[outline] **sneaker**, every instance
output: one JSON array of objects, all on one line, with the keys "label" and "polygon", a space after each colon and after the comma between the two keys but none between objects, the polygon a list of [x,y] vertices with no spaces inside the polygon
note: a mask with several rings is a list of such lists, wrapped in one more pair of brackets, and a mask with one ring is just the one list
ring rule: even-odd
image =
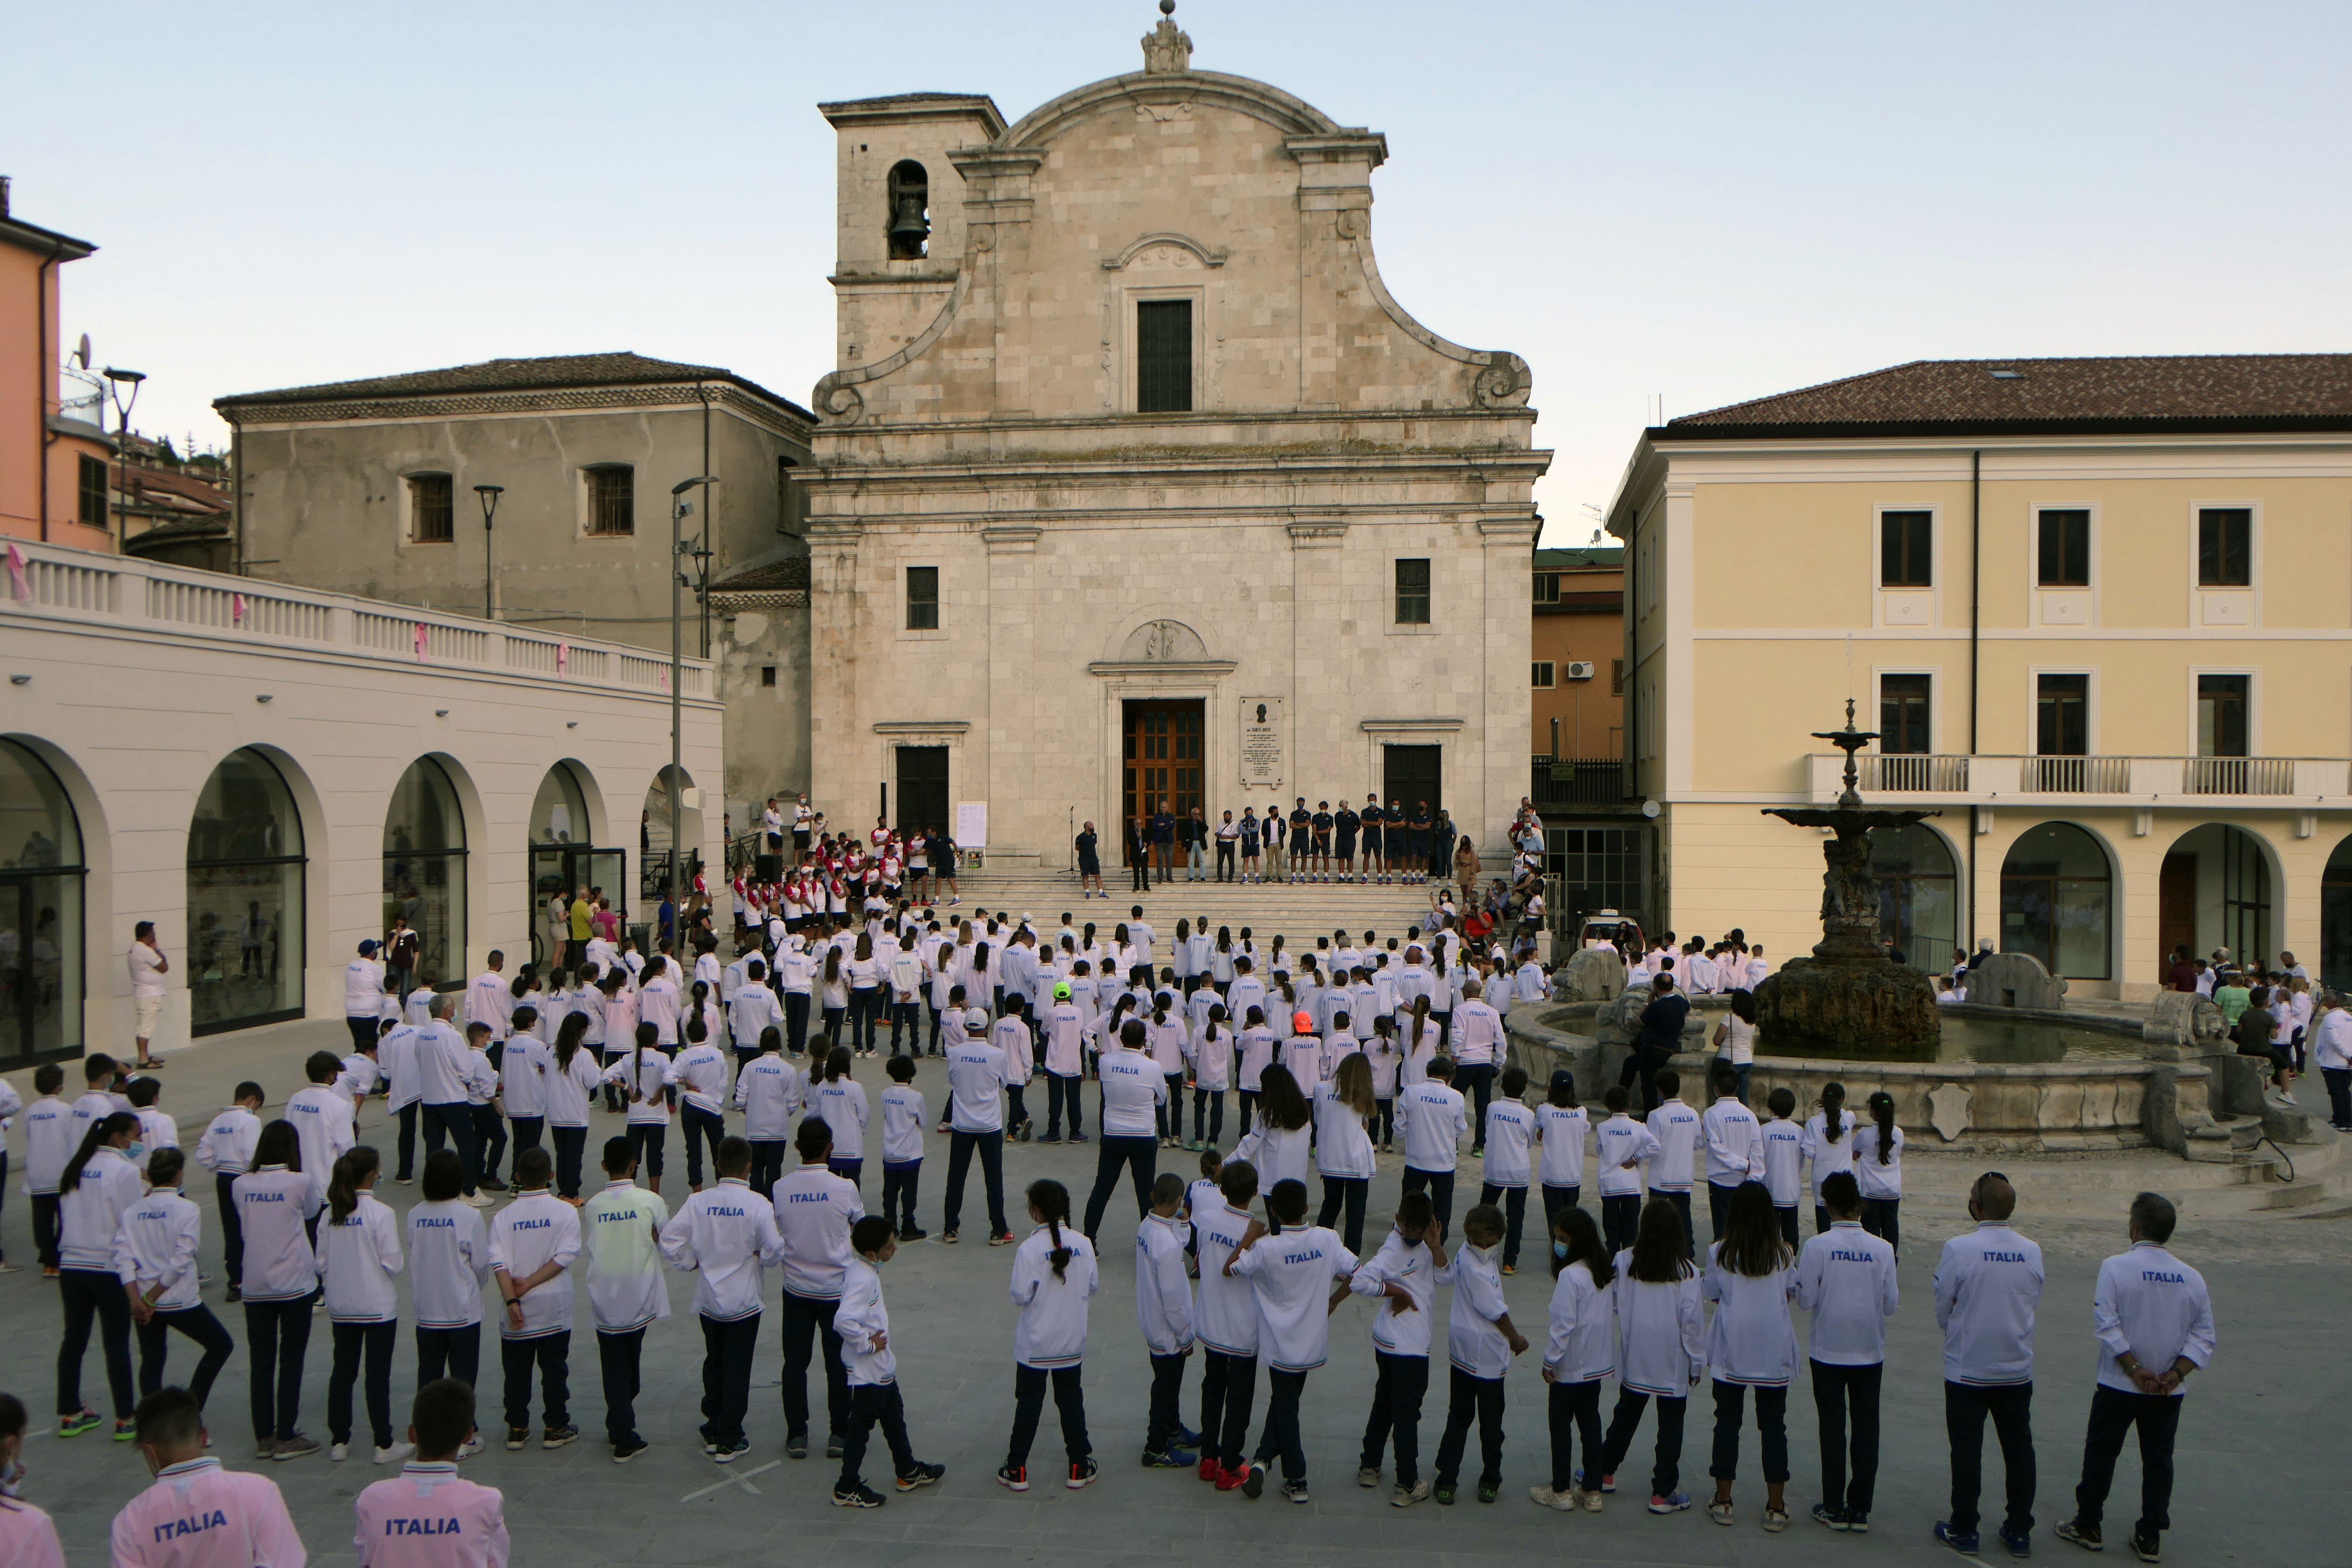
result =
[{"label": "sneaker", "polygon": [[22,1271],[22,1266],[0,1260],[0,1275],[6,1275],[15,1274]]},{"label": "sneaker", "polygon": [[[1600,1478],[1597,1489],[1599,1493],[1612,1494],[1617,1490],[1616,1479],[1612,1473]],[[1596,1489],[1584,1470],[1579,1469],[1573,1474],[1576,1485],[1590,1494]]]},{"label": "sneaker", "polygon": [[1843,1511],[1825,1502],[1818,1502],[1811,1509],[1811,1516],[1817,1522],[1833,1531],[1845,1531],[1848,1528],[1848,1523]]},{"label": "sneaker", "polygon": [[1530,1487],[1528,1493],[1530,1500],[1539,1507],[1564,1512],[1574,1512],[1577,1507],[1574,1490],[1558,1491],[1546,1484]]},{"label": "sneaker", "polygon": [[568,1445],[579,1436],[579,1428],[568,1424],[542,1429],[542,1448],[552,1449]]},{"label": "sneaker", "polygon": [[506,1183],[493,1176],[483,1176],[477,1184],[482,1189],[493,1192],[503,1192],[509,1190]]},{"label": "sneaker", "polygon": [[789,1433],[786,1441],[785,1451],[788,1458],[793,1459],[804,1459],[809,1452],[806,1432]]},{"label": "sneaker", "polygon": [[1456,1500],[1456,1488],[1451,1484],[1438,1484],[1433,1489],[1433,1501],[1442,1506],[1454,1506]]},{"label": "sneaker", "polygon": [[1242,1484],[1242,1489],[1245,1497],[1254,1500],[1262,1496],[1265,1480],[1265,1466],[1253,1460],[1245,1468]]},{"label": "sneaker", "polygon": [[960,1241],[960,1236],[958,1231],[951,1229],[941,1232],[940,1238],[943,1244],[953,1245]]},{"label": "sneaker", "polygon": [[1975,1531],[1960,1531],[1952,1528],[1948,1521],[1939,1521],[1934,1526],[1932,1533],[1935,1540],[1963,1556],[1973,1557],[1978,1554],[1979,1537]]},{"label": "sneaker", "polygon": [[1076,1143],[1083,1143],[1090,1142],[1089,1136],[1080,1132],[1074,1132],[1069,1135],[1067,1142]]},{"label": "sneaker", "polygon": [[887,1500],[884,1496],[861,1482],[849,1490],[835,1489],[832,1494],[832,1502],[837,1507],[862,1509],[873,1509],[882,1507]]},{"label": "sneaker", "polygon": [[844,1452],[845,1445],[842,1436],[837,1433],[829,1433],[825,1447],[825,1457],[829,1459],[841,1458]]},{"label": "sneaker", "polygon": [[348,1441],[331,1443],[328,1449],[328,1458],[331,1462],[341,1462],[347,1460],[349,1457],[351,1445]]},{"label": "sneaker", "polygon": [[1143,1453],[1141,1462],[1145,1468],[1180,1469],[1194,1468],[1198,1461],[1198,1456],[1193,1451],[1171,1447],[1159,1450],[1147,1450]]},{"label": "sneaker", "polygon": [[1199,1450],[1203,1447],[1201,1434],[1182,1426],[1180,1421],[1170,1441],[1170,1447],[1176,1448]]},{"label": "sneaker", "polygon": [[277,1440],[270,1457],[276,1461],[283,1461],[303,1458],[317,1454],[320,1445],[298,1431],[292,1437]]},{"label": "sneaker", "polygon": [[908,1226],[899,1231],[898,1239],[901,1242],[911,1242],[919,1241],[928,1237],[929,1233],[912,1226]]},{"label": "sneaker", "polygon": [[1360,1467],[1357,1477],[1359,1486],[1367,1489],[1374,1489],[1378,1487],[1382,1478],[1382,1471],[1377,1467]]},{"label": "sneaker", "polygon": [[945,1468],[942,1465],[918,1462],[908,1473],[897,1476],[895,1479],[896,1489],[902,1493],[913,1491],[922,1487],[936,1483],[944,1476]]},{"label": "sneaker", "polygon": [[1678,1491],[1664,1497],[1654,1492],[1647,1506],[1652,1513],[1660,1515],[1686,1510],[1691,1507],[1691,1499],[1687,1493]]},{"label": "sneaker", "polygon": [[732,1442],[716,1445],[712,1457],[717,1463],[724,1465],[733,1463],[749,1452],[750,1446],[747,1440],[739,1438]]},{"label": "sneaker", "polygon": [[1431,1483],[1426,1480],[1421,1480],[1409,1487],[1400,1483],[1393,1490],[1391,1500],[1392,1506],[1398,1508],[1408,1508],[1426,1500],[1431,1496]]},{"label": "sneaker", "polygon": [[1213,1453],[1203,1453],[1198,1461],[1197,1476],[1200,1480],[1212,1483],[1215,1481],[1222,1470],[1222,1467]]},{"label": "sneaker", "polygon": [[378,1466],[404,1460],[415,1451],[413,1444],[405,1441],[396,1441],[389,1446],[373,1448],[372,1461]]},{"label": "sneaker", "polygon": [[1481,1481],[1476,1489],[1477,1500],[1483,1504],[1492,1504],[1498,1500],[1500,1489],[1499,1484]]},{"label": "sneaker", "polygon": [[1245,1472],[1220,1465],[1213,1481],[1217,1491],[1225,1492],[1240,1489],[1245,1485]]},{"label": "sneaker", "polygon": [[1867,1533],[1869,1529],[1868,1519],[1866,1512],[1848,1510],[1844,1516],[1845,1521],[1843,1528],[1848,1531],[1853,1533]]},{"label": "sneaker", "polygon": [[1041,1144],[1057,1145],[1063,1142],[1063,1139],[1059,1133],[1049,1132],[1034,1140]]},{"label": "sneaker", "polygon": [[2013,1534],[2005,1527],[1999,1531],[1999,1538],[2013,1558],[2020,1559],[2029,1558],[2032,1554],[2032,1543],[2030,1531]]},{"label": "sneaker", "polygon": [[612,1461],[616,1464],[625,1464],[648,1447],[649,1444],[640,1438],[633,1438],[614,1446]]},{"label": "sneaker", "polygon": [[1285,1480],[1280,1490],[1284,1498],[1292,1503],[1304,1505],[1310,1501],[1307,1483],[1303,1479],[1295,1480]]},{"label": "sneaker", "polygon": [[2136,1531],[2129,1539],[2132,1550],[2141,1562],[2148,1563],[2161,1563],[2160,1535],[2156,1532]]},{"label": "sneaker", "polygon": [[57,1436],[61,1439],[75,1437],[95,1429],[101,1425],[102,1418],[94,1411],[86,1408],[76,1415],[60,1420],[57,1428]]},{"label": "sneaker", "polygon": [[1586,1511],[1596,1514],[1602,1512],[1604,1505],[1601,1491],[1580,1488],[1576,1493]]},{"label": "sneaker", "polygon": [[1507,1263],[1501,1266],[1499,1273],[1508,1276],[1515,1276],[1518,1271],[1517,1266],[1514,1263]]},{"label": "sneaker", "polygon": [[1068,1477],[1066,1482],[1067,1489],[1082,1489],[1091,1484],[1098,1476],[1098,1466],[1093,1458],[1074,1461],[1070,1464]]},{"label": "sneaker", "polygon": [[508,1451],[520,1451],[527,1447],[530,1430],[527,1426],[509,1426],[504,1445]]},{"label": "sneaker", "polygon": [[1030,1489],[1025,1466],[1008,1465],[999,1468],[997,1478],[1001,1485],[1014,1492],[1025,1492]]},{"label": "sneaker", "polygon": [[2103,1552],[2104,1545],[2102,1526],[2085,1525],[2074,1519],[2058,1523],[2053,1532],[2058,1539],[2094,1552]]},{"label": "sneaker", "polygon": [[1791,1519],[1786,1509],[1776,1509],[1768,1505],[1762,1518],[1763,1529],[1768,1532],[1776,1533],[1785,1530]]},{"label": "sneaker", "polygon": [[240,1302],[242,1298],[240,1286],[231,1285],[226,1294],[226,1300],[231,1303]]},{"label": "sneaker", "polygon": [[468,1206],[479,1209],[484,1209],[494,1205],[495,1200],[478,1191],[474,1194],[463,1196],[460,1201]]},{"label": "sneaker", "polygon": [[992,1247],[1002,1247],[1014,1244],[1015,1237],[1009,1230],[991,1237],[989,1244]]},{"label": "sneaker", "polygon": [[486,1444],[478,1435],[467,1439],[457,1451],[457,1458],[462,1461],[477,1457],[485,1451]]}]

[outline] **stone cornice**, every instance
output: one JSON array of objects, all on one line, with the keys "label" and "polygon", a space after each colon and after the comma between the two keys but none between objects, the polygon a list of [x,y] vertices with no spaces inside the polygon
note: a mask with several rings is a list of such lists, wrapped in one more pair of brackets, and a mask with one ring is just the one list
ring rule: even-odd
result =
[{"label": "stone cornice", "polygon": [[1466,726],[1466,719],[1455,717],[1421,717],[1423,718],[1366,719],[1360,721],[1360,731],[1365,732],[1396,731],[1402,732],[1427,732],[1459,731]]},{"label": "stone cornice", "polygon": [[929,720],[883,721],[873,723],[871,727],[874,733],[898,735],[940,733],[960,734],[967,732],[973,727],[968,720]]},{"label": "stone cornice", "polygon": [[1089,675],[1108,678],[1181,677],[1194,679],[1217,678],[1232,674],[1238,668],[1237,661],[1229,660],[1105,660],[1090,662],[1086,668]]},{"label": "stone cornice", "polygon": [[982,540],[990,553],[1034,553],[1043,529],[1035,525],[1013,524],[985,527],[982,531]]},{"label": "stone cornice", "polygon": [[[220,409],[223,418],[240,428],[362,423],[413,423],[444,418],[499,417],[625,409],[667,408],[699,411],[703,404],[693,382],[581,388],[542,388],[509,391],[393,396],[334,402],[247,403]],[[730,384],[705,382],[712,408],[734,413],[766,429],[806,444],[814,432],[814,422],[751,396]]]}]

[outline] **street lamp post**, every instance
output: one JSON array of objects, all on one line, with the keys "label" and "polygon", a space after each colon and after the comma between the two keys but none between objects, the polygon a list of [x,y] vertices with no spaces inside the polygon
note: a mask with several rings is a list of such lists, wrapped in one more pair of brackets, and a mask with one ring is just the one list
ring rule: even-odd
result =
[{"label": "street lamp post", "polygon": [[485,595],[485,619],[497,619],[495,584],[493,530],[494,514],[499,498],[503,491],[503,486],[485,484],[473,487],[481,505],[485,526],[486,574]]},{"label": "street lamp post", "polygon": [[[130,415],[146,374],[138,371],[109,366],[102,373],[118,415],[118,472],[121,489],[127,492],[129,489],[128,470],[129,457]],[[127,385],[131,390],[125,398],[122,388]],[[102,435],[102,407],[100,421]]]},{"label": "street lamp post", "polygon": [[693,512],[693,503],[684,498],[688,489],[719,482],[714,476],[703,475],[683,480],[673,487],[671,565],[670,742],[671,756],[668,781],[671,840],[667,896],[672,908],[674,938],[682,911],[679,862],[682,841],[682,760],[681,702],[682,587],[690,585],[679,563],[688,552],[682,531],[684,520]]}]

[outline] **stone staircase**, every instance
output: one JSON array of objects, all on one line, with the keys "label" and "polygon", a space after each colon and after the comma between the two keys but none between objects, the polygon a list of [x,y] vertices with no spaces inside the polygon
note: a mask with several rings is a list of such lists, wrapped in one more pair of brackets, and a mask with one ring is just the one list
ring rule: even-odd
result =
[{"label": "stone staircase", "polygon": [[[2196,1163],[2156,1149],[2080,1158],[2037,1157],[2031,1167],[2035,1212],[2063,1218],[2112,1218],[2137,1190],[2157,1190],[2174,1201],[2183,1219],[2205,1222],[2241,1216],[2324,1218],[2352,1211],[2352,1139],[2326,1131],[2315,1142],[2240,1148],[2229,1163]],[[1918,1140],[1906,1148],[1906,1210],[1958,1212],[1975,1173],[1999,1162],[1982,1155],[1943,1154]],[[2022,1177],[2026,1167],[2011,1167]]]},{"label": "stone staircase", "polygon": [[1219,925],[1230,926],[1236,942],[1246,926],[1262,952],[1278,933],[1289,952],[1313,951],[1316,938],[1344,928],[1358,942],[1370,929],[1382,944],[1429,921],[1429,884],[1387,884],[1187,882],[1181,872],[1172,883],[1155,882],[1150,894],[1132,894],[1125,870],[1103,878],[1108,899],[1082,899],[1075,874],[1026,868],[1000,862],[966,874],[959,881],[963,901],[957,913],[981,908],[1032,916],[1042,932],[1053,929],[1066,910],[1079,927],[1092,921],[1105,935],[1139,903],[1161,942],[1172,938],[1177,920],[1207,921],[1212,935]]}]

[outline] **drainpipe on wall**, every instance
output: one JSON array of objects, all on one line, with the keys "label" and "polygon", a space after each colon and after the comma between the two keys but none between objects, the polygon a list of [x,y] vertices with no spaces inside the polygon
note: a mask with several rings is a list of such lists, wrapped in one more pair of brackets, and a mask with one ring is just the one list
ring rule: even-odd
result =
[{"label": "drainpipe on wall", "polygon": [[[48,451],[58,438],[48,425],[49,407],[56,374],[52,366],[47,324],[50,281],[63,248],[53,245],[48,256],[37,268],[36,313],[37,317],[36,416],[38,499],[38,538],[43,543],[50,541]],[[0,200],[0,212],[5,212],[5,200]]]},{"label": "drainpipe on wall", "polygon": [[[1980,635],[1980,449],[1971,452],[1970,534],[1971,562],[1969,649],[1970,696],[1969,726],[1969,753],[1972,760],[1978,752],[1979,712],[1979,688]],[[1968,832],[1967,950],[1973,954],[1977,945],[1977,849],[1979,807],[1971,803]]]}]

